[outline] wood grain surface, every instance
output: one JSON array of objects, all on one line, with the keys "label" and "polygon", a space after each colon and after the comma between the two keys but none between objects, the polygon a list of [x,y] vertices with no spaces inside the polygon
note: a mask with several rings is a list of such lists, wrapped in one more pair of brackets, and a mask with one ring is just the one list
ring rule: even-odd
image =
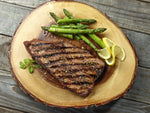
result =
[{"label": "wood grain surface", "polygon": [[[124,32],[135,48],[137,55],[139,59],[139,64],[136,78],[132,87],[126,95],[122,98],[118,100],[112,102],[103,106],[84,109],[77,109],[69,108],[65,109],[49,107],[37,102],[23,92],[18,86],[12,78],[9,67],[8,62],[7,56],[8,48],[10,44],[11,38],[15,31],[15,30],[23,18],[33,9],[37,6],[49,0],[0,0],[0,112],[13,112],[18,113],[22,112],[45,113],[150,113],[150,84],[149,86],[150,80],[150,51],[148,50],[150,47],[150,1],[148,0],[93,0],[83,0],[81,1],[93,6],[100,10],[108,16],[112,20],[121,27]],[[81,0],[75,0],[80,2]]]}]

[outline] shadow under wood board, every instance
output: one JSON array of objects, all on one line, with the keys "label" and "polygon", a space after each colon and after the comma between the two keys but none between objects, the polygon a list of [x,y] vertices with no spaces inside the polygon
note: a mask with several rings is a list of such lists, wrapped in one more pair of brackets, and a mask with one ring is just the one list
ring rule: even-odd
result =
[{"label": "shadow under wood board", "polygon": [[[118,98],[124,94],[131,86],[136,73],[137,65],[137,58],[134,50],[130,43],[123,33],[120,28],[110,21],[105,15],[94,8],[85,4],[77,2],[65,2],[61,1],[57,2],[52,2],[52,1],[44,4],[33,11],[21,24],[17,30],[15,34],[11,43],[10,54],[10,62],[12,74],[15,79],[23,90],[37,100],[51,106],[68,107],[85,107],[93,105],[102,105]],[[30,40],[34,38],[39,36],[42,31],[40,26],[45,26],[50,24],[52,22],[52,18],[49,17],[49,13],[50,11],[55,13],[61,17],[65,17],[62,12],[63,8],[67,9],[77,18],[92,18],[97,20],[96,24],[91,25],[91,27],[96,28],[99,26],[106,27],[108,30],[101,35],[108,37],[124,48],[126,53],[126,58],[124,62],[118,61],[114,67],[112,67],[113,73],[108,72],[107,70],[106,75],[100,83],[96,85],[92,93],[88,97],[84,98],[80,97],[65,89],[55,87],[51,84],[41,78],[40,74],[36,70],[32,76],[28,72],[28,70],[21,70],[18,65],[20,60],[21,61],[26,58],[30,57],[30,56],[25,49],[24,44],[23,46],[23,41]],[[128,70],[125,74],[124,70]],[[59,9],[56,10],[56,7],[59,7]],[[88,14],[84,14],[87,12],[88,10]],[[25,74],[27,76],[21,76]],[[78,6],[78,11],[77,9]]]}]

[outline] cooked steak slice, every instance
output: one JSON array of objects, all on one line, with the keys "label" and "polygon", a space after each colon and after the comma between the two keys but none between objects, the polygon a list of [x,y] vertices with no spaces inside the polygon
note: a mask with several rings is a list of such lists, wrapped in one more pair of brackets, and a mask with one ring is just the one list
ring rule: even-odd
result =
[{"label": "cooked steak slice", "polygon": [[35,39],[31,41],[25,41],[24,44],[26,48],[31,55],[34,60],[38,63],[43,66],[44,70],[45,69],[53,76],[59,81],[62,86],[76,93],[81,96],[85,96],[84,97],[89,95],[93,89],[95,82],[97,79],[102,73],[105,66],[105,63],[101,60],[99,58],[95,58],[89,51],[85,50],[82,49],[76,46],[65,41],[60,41],[57,39],[53,39],[50,41],[45,41],[37,39]]}]

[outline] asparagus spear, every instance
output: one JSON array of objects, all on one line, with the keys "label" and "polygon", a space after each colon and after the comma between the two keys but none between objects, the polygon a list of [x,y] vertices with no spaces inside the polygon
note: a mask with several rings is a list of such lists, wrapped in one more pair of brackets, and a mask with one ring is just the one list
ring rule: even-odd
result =
[{"label": "asparagus spear", "polygon": [[[71,34],[55,34],[57,35],[65,37],[71,39],[73,39],[73,35]],[[60,19],[60,18],[56,16],[53,12],[50,12],[50,14],[54,19],[56,22]],[[68,18],[67,16],[66,18]]]},{"label": "asparagus spear", "polygon": [[71,34],[66,34],[62,33],[64,34],[60,33],[55,33],[56,35],[64,37],[71,39],[73,39],[73,35]]},{"label": "asparagus spear", "polygon": [[66,16],[62,19],[68,19],[68,17]]},{"label": "asparagus spear", "polygon": [[77,35],[75,35],[75,39],[77,39],[79,41],[81,38]]},{"label": "asparagus spear", "polygon": [[89,27],[88,25],[51,25],[51,27],[56,28],[62,28],[75,29],[85,29]]},{"label": "asparagus spear", "polygon": [[[76,18],[72,16],[69,12],[70,11],[68,11],[65,9],[63,9],[64,14],[70,19],[74,19]],[[77,23],[77,25],[84,25],[81,23]]]},{"label": "asparagus spear", "polygon": [[[92,38],[100,47],[105,48],[105,44],[103,42],[97,35],[93,34],[88,34],[90,38]],[[69,13],[70,12],[65,9],[63,9],[64,14],[69,18],[72,19],[76,18],[74,17]],[[79,24],[81,24],[80,22]]]},{"label": "asparagus spear", "polygon": [[88,36],[96,42],[101,48],[105,48],[105,44],[104,43],[97,35],[93,34],[88,34]]},{"label": "asparagus spear", "polygon": [[[65,9],[63,9],[64,14],[70,19],[74,19],[76,18],[72,16],[69,12],[70,11],[68,11]],[[77,25],[84,25],[81,23],[77,23]]]},{"label": "asparagus spear", "polygon": [[[90,38],[91,38],[99,45],[103,48],[105,47],[105,45],[101,39],[96,35],[94,34],[88,34]],[[63,11],[68,18],[73,19],[75,18],[69,13],[70,12],[65,9],[63,9]],[[84,36],[80,35],[80,39],[82,37],[83,40],[83,37]],[[80,23],[79,23],[80,25],[82,24]]]},{"label": "asparagus spear", "polygon": [[[67,18],[68,17],[70,19],[74,19],[74,17],[65,9],[63,9],[63,11]],[[81,38],[77,35],[75,35],[75,38],[79,41]],[[83,25],[82,23],[81,25]],[[77,25],[78,25],[78,24],[77,23]]]},{"label": "asparagus spear", "polygon": [[79,34],[79,37],[85,42],[92,47],[95,51],[99,51],[99,49],[97,49],[97,47],[90,41],[83,35]]},{"label": "asparagus spear", "polygon": [[46,27],[42,27],[43,30],[46,30],[53,33],[61,33],[74,34],[85,34],[96,33],[100,33],[105,31],[107,29],[105,28],[90,29],[68,29],[58,28]]},{"label": "asparagus spear", "polygon": [[50,14],[54,19],[56,22],[60,19],[60,18],[56,16],[53,12],[50,12]]},{"label": "asparagus spear", "polygon": [[72,16],[72,15],[69,13],[70,12],[65,9],[63,9],[64,14],[70,19],[74,19],[76,18]]},{"label": "asparagus spear", "polygon": [[[64,14],[70,19],[74,19],[74,17],[65,9],[63,9]],[[77,35],[75,35],[75,38],[79,41],[81,38]],[[84,25],[82,24],[80,23],[80,25]],[[79,24],[78,22],[77,25]]]},{"label": "asparagus spear", "polygon": [[97,21],[93,19],[59,19],[57,22],[57,24],[70,23],[77,23],[81,22],[88,23],[88,24],[95,23]]}]

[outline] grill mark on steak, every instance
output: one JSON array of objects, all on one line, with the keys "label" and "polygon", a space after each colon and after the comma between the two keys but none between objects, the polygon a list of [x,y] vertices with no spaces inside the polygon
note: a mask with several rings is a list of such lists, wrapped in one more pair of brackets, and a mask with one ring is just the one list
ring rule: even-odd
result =
[{"label": "grill mark on steak", "polygon": [[61,55],[59,54],[75,54],[73,53],[78,54],[76,53],[82,54],[87,53],[83,50],[80,50],[80,48],[66,47],[63,49],[62,48],[60,49],[57,48],[57,50],[53,48],[51,48],[44,50],[37,51],[33,51],[35,55],[34,57],[42,57],[46,58],[52,56],[56,56],[57,54]]},{"label": "grill mark on steak", "polygon": [[80,52],[84,52],[84,50],[81,51],[80,48],[76,48],[70,47],[67,48],[66,46],[65,48],[61,49],[63,48],[58,48],[60,49],[56,48],[58,49],[50,48],[45,49],[38,51],[32,51],[36,54],[41,55],[52,54],[58,52],[56,53],[62,52],[66,52],[66,53],[74,51],[72,52],[79,52],[80,49]]},{"label": "grill mark on steak", "polygon": [[78,54],[76,53],[81,54],[87,53],[85,52],[65,52],[61,51],[63,52],[57,52],[50,54],[41,55],[41,56],[36,55],[33,57],[41,58],[39,57],[48,58],[49,57],[58,55],[63,54]]},{"label": "grill mark on steak", "polygon": [[[86,70],[97,71],[95,70],[99,68],[99,67],[103,69],[102,67],[98,66],[93,66],[89,67],[81,65],[73,65],[69,67],[62,67],[52,68],[51,74],[52,73],[56,74],[57,73],[69,71],[72,72],[76,72],[81,70],[85,70],[86,72]],[[47,68],[49,68],[48,66]],[[51,69],[51,68],[50,67],[50,69]]]},{"label": "grill mark on steak", "polygon": [[56,39],[52,38],[52,41],[44,41],[37,39],[30,41],[25,41],[24,44],[34,60],[36,60],[37,63],[41,64],[43,68],[47,70],[47,71],[59,81],[62,86],[78,94],[79,95],[84,97],[89,95],[93,89],[95,82],[97,79],[102,73],[104,69],[105,65],[103,61],[99,59],[94,57],[89,51],[81,49],[78,47],[74,45],[61,40],[62,41],[58,41],[58,39]]},{"label": "grill mark on steak", "polygon": [[[50,60],[49,62],[45,64],[47,66],[51,64],[54,64],[60,61],[60,60],[64,60],[64,62],[67,58],[68,61],[74,59],[82,60],[86,58],[84,57],[75,56],[73,57],[62,57],[58,59],[54,60]],[[87,56],[89,57],[85,57],[88,58],[92,58],[92,56]]]},{"label": "grill mark on steak", "polygon": [[[59,59],[63,60],[67,57],[71,58],[76,57],[86,58],[89,57],[93,57],[89,54],[85,53],[86,54],[82,54],[76,53],[77,54],[73,53],[75,54],[69,54],[71,55],[65,54],[61,54],[56,56],[52,56],[47,58],[42,58],[41,61],[47,63],[54,60],[54,61]],[[85,57],[85,56],[86,56],[87,57]]]},{"label": "grill mark on steak", "polygon": [[[64,77],[68,78],[77,77],[83,78],[84,77],[90,77],[91,78],[92,77],[93,79],[98,72],[95,72],[93,73],[89,71],[85,72],[87,71],[80,71],[79,73],[79,69],[77,72],[73,73],[68,73],[66,72],[65,74],[59,73],[55,73],[56,77]],[[95,78],[95,80],[96,80],[96,79]]]},{"label": "grill mark on steak", "polygon": [[89,85],[93,84],[93,82],[82,82],[76,81],[78,82],[72,81],[63,82],[65,81],[63,80],[62,79],[63,84],[68,85],[80,85],[84,84]]},{"label": "grill mark on steak", "polygon": [[[77,47],[71,44],[67,44],[65,43],[64,45],[64,43],[57,40],[55,42],[54,40],[51,42],[42,43],[44,42],[37,42],[37,41],[31,45],[33,45],[34,46],[30,46],[39,50],[43,49],[41,48],[46,48],[51,47],[51,49],[55,49],[53,48],[57,49],[62,48],[66,48],[71,47],[69,48],[73,47],[71,48],[77,48]],[[40,49],[39,48],[40,45]]]},{"label": "grill mark on steak", "polygon": [[32,46],[36,46],[47,45],[53,45],[53,43],[38,43],[36,44],[32,44]]},{"label": "grill mark on steak", "polygon": [[60,67],[64,66],[68,66],[71,65],[69,66],[78,65],[83,65],[91,67],[92,66],[99,65],[98,61],[90,57],[85,57],[87,58],[83,57],[80,57],[80,60],[75,58],[73,58],[69,60],[66,59],[61,61],[65,62],[64,61],[66,62],[62,64],[62,62],[58,62],[54,64],[50,64],[50,63],[46,65],[47,67],[52,68]]},{"label": "grill mark on steak", "polygon": [[59,77],[59,80],[65,84],[67,85],[70,84],[77,84],[75,85],[84,84],[93,84],[93,80],[94,78],[90,76],[82,75],[84,76],[80,75],[81,76],[77,75],[79,76],[75,76],[71,78],[67,76],[66,78],[66,75],[64,79],[63,76]]},{"label": "grill mark on steak", "polygon": [[[42,51],[45,51],[46,52],[52,49],[54,49],[53,47],[44,47],[39,50],[35,50],[34,52],[38,53]],[[68,48],[69,49],[73,49],[78,47],[66,47],[56,46],[55,45],[55,50],[62,50]]]},{"label": "grill mark on steak", "polygon": [[[78,84],[62,84],[71,90],[75,92],[80,95],[86,95],[86,97],[88,93],[92,91],[93,87],[93,84],[85,84],[79,85],[81,84],[76,85]],[[88,90],[87,91],[87,89],[88,89]]]},{"label": "grill mark on steak", "polygon": [[96,81],[98,79],[99,75],[99,71],[97,70],[92,70],[96,72],[93,73],[87,70],[86,71],[84,70],[80,71],[79,69],[77,72],[73,73],[67,73],[63,72],[66,74],[64,74],[61,72],[56,74],[55,72],[55,76],[58,78],[59,78],[63,77],[71,79],[74,78],[80,78],[79,80],[79,82],[81,78],[88,78],[86,77],[90,78],[92,80]]},{"label": "grill mark on steak", "polygon": [[55,65],[48,68],[55,68],[60,67],[71,66],[75,65],[76,66],[80,65],[84,66],[88,64],[85,63],[78,63],[74,64],[65,64]]},{"label": "grill mark on steak", "polygon": [[[46,65],[51,68],[55,67],[53,68],[58,67],[67,66],[71,65],[69,66],[78,65],[82,65],[89,66],[100,65],[96,62],[92,62],[88,61],[89,62],[85,62],[84,63],[85,59],[82,60],[81,58],[80,61],[82,62],[76,62],[75,60],[79,61],[78,60],[80,59],[73,59],[71,60],[64,61],[67,63],[63,63],[63,65],[60,61],[57,65],[51,64],[53,65],[52,67],[50,63],[49,65]],[[61,64],[59,64],[60,62]],[[73,61],[75,62],[72,62]]]},{"label": "grill mark on steak", "polygon": [[[93,79],[93,75],[91,73],[90,76],[85,75],[81,74],[78,74],[74,76],[71,75],[73,74],[70,74],[66,75],[68,74],[64,75],[66,79],[67,78],[76,78],[74,77],[78,78],[78,77],[82,78],[87,77],[91,78],[92,77]],[[55,76],[61,77],[64,76],[59,74]]]}]

